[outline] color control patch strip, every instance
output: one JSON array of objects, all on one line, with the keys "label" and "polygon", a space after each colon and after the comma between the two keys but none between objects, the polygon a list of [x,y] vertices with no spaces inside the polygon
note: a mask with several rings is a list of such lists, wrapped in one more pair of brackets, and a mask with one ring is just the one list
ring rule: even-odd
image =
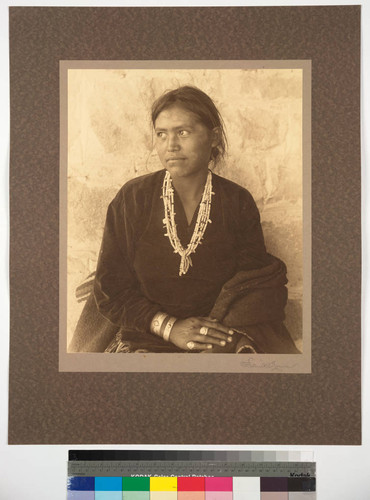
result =
[{"label": "color control patch strip", "polygon": [[199,455],[195,461],[184,460],[184,455],[178,460],[164,459],[156,460],[152,457],[145,456],[146,460],[137,460],[139,456],[131,455],[136,460],[129,460],[130,456],[126,454],[123,460],[118,459],[119,455],[105,455],[111,460],[93,460],[93,452],[88,456],[82,455],[89,460],[81,460],[70,452],[70,461],[68,465],[68,500],[316,500],[315,462],[281,462],[225,461],[225,455],[220,455],[221,460],[201,460]]}]

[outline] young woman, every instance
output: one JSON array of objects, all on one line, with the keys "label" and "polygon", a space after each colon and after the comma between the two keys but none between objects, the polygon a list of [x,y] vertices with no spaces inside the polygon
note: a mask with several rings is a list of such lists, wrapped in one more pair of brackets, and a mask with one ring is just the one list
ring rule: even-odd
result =
[{"label": "young woman", "polygon": [[109,206],[94,286],[94,300],[100,315],[115,326],[116,334],[107,348],[107,352],[269,352],[298,353],[295,345],[283,324],[286,295],[285,265],[266,252],[258,209],[250,193],[242,187],[213,173],[210,168],[225,154],[226,138],[222,119],[212,99],[198,88],[185,86],[165,93],[152,106],[152,117],[156,150],[163,166],[162,170],[131,180],[123,186]]}]

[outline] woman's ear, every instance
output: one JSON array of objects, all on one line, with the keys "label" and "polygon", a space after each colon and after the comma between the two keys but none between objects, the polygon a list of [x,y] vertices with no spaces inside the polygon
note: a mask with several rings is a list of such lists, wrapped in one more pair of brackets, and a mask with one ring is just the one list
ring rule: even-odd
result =
[{"label": "woman's ear", "polygon": [[212,147],[216,147],[219,145],[220,141],[220,136],[221,132],[220,127],[216,127],[212,129],[212,141],[211,145]]}]

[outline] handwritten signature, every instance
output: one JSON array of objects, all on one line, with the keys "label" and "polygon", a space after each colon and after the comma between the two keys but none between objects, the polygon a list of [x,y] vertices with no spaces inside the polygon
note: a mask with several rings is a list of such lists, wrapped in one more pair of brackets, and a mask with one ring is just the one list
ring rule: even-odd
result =
[{"label": "handwritten signature", "polygon": [[279,371],[283,369],[291,369],[297,366],[297,364],[287,365],[280,364],[278,361],[274,360],[268,361],[258,360],[250,358],[251,359],[244,360],[239,364],[245,368],[264,368],[273,371]]}]

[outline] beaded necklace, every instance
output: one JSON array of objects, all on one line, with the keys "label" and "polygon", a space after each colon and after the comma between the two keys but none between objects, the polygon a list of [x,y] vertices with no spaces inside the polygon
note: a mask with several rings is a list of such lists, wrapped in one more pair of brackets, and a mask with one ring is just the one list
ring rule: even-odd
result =
[{"label": "beaded necklace", "polygon": [[209,218],[211,206],[212,196],[215,192],[212,192],[212,175],[209,170],[206,182],[201,201],[196,223],[192,237],[186,248],[184,249],[178,237],[175,220],[174,201],[174,190],[169,172],[167,170],[162,187],[162,195],[164,206],[164,217],[163,221],[166,232],[165,234],[169,239],[175,253],[179,254],[181,258],[179,272],[179,276],[186,274],[190,266],[192,266],[192,261],[190,255],[195,252],[197,247],[201,244],[207,225],[212,222]]}]

